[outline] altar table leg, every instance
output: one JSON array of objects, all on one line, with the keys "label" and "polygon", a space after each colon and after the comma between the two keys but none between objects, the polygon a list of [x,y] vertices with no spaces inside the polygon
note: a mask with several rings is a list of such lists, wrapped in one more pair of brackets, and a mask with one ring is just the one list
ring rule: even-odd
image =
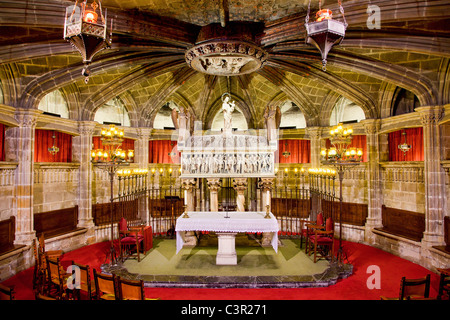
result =
[{"label": "altar table leg", "polygon": [[237,265],[237,256],[235,248],[235,237],[237,233],[232,233],[229,232],[225,233],[216,233],[218,237],[218,250],[216,260],[216,265]]}]

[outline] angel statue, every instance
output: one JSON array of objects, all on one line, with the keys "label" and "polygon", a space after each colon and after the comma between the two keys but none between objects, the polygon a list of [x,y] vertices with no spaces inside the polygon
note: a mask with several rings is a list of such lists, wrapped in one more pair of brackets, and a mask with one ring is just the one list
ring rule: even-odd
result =
[{"label": "angel statue", "polygon": [[235,106],[235,101],[232,101],[229,93],[224,93],[221,98],[223,103],[222,104],[222,109],[224,116],[224,134],[231,134],[232,126],[232,114],[234,110]]},{"label": "angel statue", "polygon": [[279,129],[281,121],[281,110],[279,107],[271,106],[267,106],[266,111],[265,109],[264,117],[266,121],[267,137],[269,142],[273,140],[277,139],[277,129]]}]

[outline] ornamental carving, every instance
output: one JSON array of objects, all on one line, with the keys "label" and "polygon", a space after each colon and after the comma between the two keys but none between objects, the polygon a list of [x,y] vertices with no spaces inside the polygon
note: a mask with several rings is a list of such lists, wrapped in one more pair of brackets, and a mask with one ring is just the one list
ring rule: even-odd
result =
[{"label": "ornamental carving", "polygon": [[200,72],[213,75],[228,76],[239,75],[254,72],[262,67],[268,56],[267,52],[254,44],[246,42],[233,40],[219,40],[199,44],[189,49],[185,54],[186,61],[190,67]]}]

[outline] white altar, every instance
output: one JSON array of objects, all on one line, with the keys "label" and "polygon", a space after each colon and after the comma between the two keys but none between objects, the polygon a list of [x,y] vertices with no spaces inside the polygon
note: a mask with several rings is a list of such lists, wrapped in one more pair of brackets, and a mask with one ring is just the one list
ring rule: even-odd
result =
[{"label": "white altar", "polygon": [[184,218],[181,215],[177,220],[175,229],[176,233],[176,239],[177,253],[181,250],[184,244],[184,234],[188,231],[212,231],[217,233],[218,237],[218,251],[216,259],[216,264],[221,265],[237,265],[237,257],[235,247],[235,235],[240,232],[261,233],[271,233],[272,237],[271,244],[276,253],[278,249],[278,224],[276,219],[271,212],[269,218],[265,218],[266,212],[187,212],[189,218]]}]

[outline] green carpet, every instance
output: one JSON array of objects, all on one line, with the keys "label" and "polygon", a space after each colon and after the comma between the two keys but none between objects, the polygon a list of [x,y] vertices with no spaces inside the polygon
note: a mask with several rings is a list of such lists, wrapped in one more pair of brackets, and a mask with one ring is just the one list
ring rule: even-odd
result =
[{"label": "green carpet", "polygon": [[140,262],[134,259],[129,259],[125,261],[123,266],[132,274],[151,275],[182,275],[205,276],[256,276],[299,275],[312,275],[324,272],[329,266],[329,262],[325,260],[320,260],[316,263],[313,262],[313,256],[308,256],[299,247],[299,240],[282,239],[277,253],[270,247],[265,248],[253,245],[247,246],[236,245],[237,259],[238,264],[233,266],[219,266],[215,264],[217,250],[217,246],[199,246],[192,248],[184,248],[176,255],[176,241],[172,239],[154,239],[154,246]]}]

